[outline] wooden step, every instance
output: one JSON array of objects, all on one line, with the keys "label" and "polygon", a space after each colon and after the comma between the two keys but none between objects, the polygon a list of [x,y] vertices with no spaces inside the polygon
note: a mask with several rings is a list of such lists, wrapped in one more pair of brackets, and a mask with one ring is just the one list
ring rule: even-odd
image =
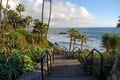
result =
[{"label": "wooden step", "polygon": [[97,80],[97,79],[90,77],[86,77],[78,78],[80,77],[76,78],[65,78],[55,77],[57,78],[53,77],[48,77],[44,79],[47,80]]}]

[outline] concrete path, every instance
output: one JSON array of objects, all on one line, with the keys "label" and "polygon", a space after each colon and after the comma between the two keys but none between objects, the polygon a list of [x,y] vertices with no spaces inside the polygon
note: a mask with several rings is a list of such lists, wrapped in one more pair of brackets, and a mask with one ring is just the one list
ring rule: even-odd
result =
[{"label": "concrete path", "polygon": [[97,80],[93,78],[88,76],[85,76],[84,73],[83,69],[80,67],[80,64],[77,59],[67,59],[62,55],[55,55],[55,63],[53,65],[52,75],[48,77],[45,78],[45,80]]}]

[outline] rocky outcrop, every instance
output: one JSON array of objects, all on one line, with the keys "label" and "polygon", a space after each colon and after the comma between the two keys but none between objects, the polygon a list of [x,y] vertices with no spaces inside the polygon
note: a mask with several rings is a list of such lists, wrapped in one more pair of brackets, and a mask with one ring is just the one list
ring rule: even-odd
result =
[{"label": "rocky outcrop", "polygon": [[118,52],[115,54],[116,58],[115,61],[113,65],[112,70],[110,73],[110,77],[109,75],[108,80],[120,80],[120,52]]}]

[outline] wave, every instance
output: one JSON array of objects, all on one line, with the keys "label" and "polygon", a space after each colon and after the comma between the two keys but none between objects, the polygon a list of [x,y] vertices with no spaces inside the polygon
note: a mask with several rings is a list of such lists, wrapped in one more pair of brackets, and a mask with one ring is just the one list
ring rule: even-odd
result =
[{"label": "wave", "polygon": [[[48,40],[53,43],[57,43],[62,47],[64,47],[68,49],[69,47],[70,42],[68,41],[70,41],[68,35],[64,35],[56,34],[58,35],[50,34],[49,33],[48,37],[49,35]],[[92,37],[88,39],[87,43],[83,45],[83,49],[87,49],[92,50],[94,48],[95,48],[101,51],[104,51],[104,49],[101,44],[102,44],[100,39],[92,38]],[[75,45],[75,46],[80,47],[80,42],[77,42]],[[73,44],[72,43],[72,45],[73,45]]]}]

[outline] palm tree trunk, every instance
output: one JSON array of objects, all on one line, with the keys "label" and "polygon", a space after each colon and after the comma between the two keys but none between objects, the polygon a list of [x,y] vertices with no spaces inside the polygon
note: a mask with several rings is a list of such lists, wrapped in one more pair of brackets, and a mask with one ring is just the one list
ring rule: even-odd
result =
[{"label": "palm tree trunk", "polygon": [[10,0],[7,0],[6,5],[6,9],[8,5],[8,1]]},{"label": "palm tree trunk", "polygon": [[30,24],[28,22],[27,26],[28,24],[28,32],[30,32]]},{"label": "palm tree trunk", "polygon": [[44,0],[43,0],[42,7],[42,17],[41,18],[43,24],[44,12]]},{"label": "palm tree trunk", "polygon": [[44,18],[44,0],[43,0],[42,7],[42,16],[41,18],[42,22],[42,26],[43,28]]},{"label": "palm tree trunk", "polygon": [[75,48],[76,40],[76,38],[74,38],[74,42],[73,49]]},{"label": "palm tree trunk", "polygon": [[70,42],[69,49],[69,53],[71,51],[72,41],[72,37],[70,35]]},{"label": "palm tree trunk", "polygon": [[[4,20],[3,31],[6,23],[6,14],[4,14]],[[8,1],[10,0],[7,0],[6,5],[6,9],[8,5]]]},{"label": "palm tree trunk", "polygon": [[113,56],[115,53],[115,49],[113,47]]},{"label": "palm tree trunk", "polygon": [[107,48],[106,50],[109,55],[109,49]]},{"label": "palm tree trunk", "polygon": [[1,28],[2,20],[2,0],[1,0],[0,7],[0,26]]},{"label": "palm tree trunk", "polygon": [[20,18],[22,17],[21,12],[19,12]]},{"label": "palm tree trunk", "polygon": [[50,6],[49,11],[50,9],[49,14],[49,16],[48,25],[45,37],[47,37],[48,32],[50,24],[51,19],[51,15],[52,5],[52,0],[50,0]]},{"label": "palm tree trunk", "polygon": [[82,51],[83,42],[82,40],[81,43],[81,49]]}]

